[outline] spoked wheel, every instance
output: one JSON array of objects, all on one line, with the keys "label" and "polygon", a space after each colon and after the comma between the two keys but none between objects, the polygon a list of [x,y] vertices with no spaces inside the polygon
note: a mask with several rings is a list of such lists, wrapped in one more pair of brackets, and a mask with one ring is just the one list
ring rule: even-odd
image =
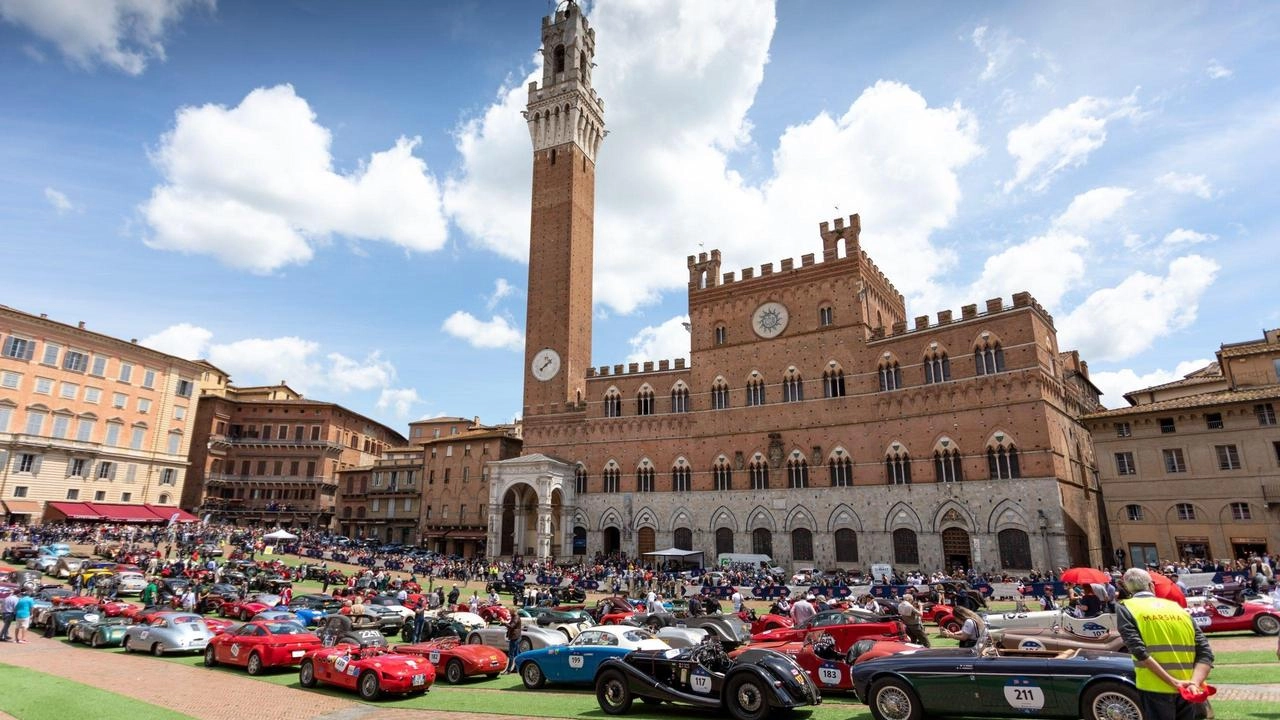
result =
[{"label": "spoked wheel", "polygon": [[164,654],[164,650],[162,644],[157,642],[152,645],[151,649],[151,653],[156,657],[162,657]]},{"label": "spoked wheel", "polygon": [[445,680],[450,684],[457,684],[463,681],[464,677],[464,671],[461,661],[454,659],[448,662],[445,669]]},{"label": "spoked wheel", "polygon": [[532,642],[526,638],[522,638],[519,642],[518,649],[521,653],[530,651],[532,648]]},{"label": "spoked wheel", "polygon": [[1260,614],[1255,617],[1253,625],[1254,632],[1258,634],[1272,636],[1280,634],[1280,619],[1273,615],[1265,614]]},{"label": "spoked wheel", "polygon": [[535,662],[526,662],[520,669],[520,673],[522,681],[525,687],[529,689],[538,689],[545,685],[545,677],[541,670],[540,666]]},{"label": "spoked wheel", "polygon": [[207,667],[213,667],[217,665],[216,658],[215,647],[212,645],[207,645],[204,653],[203,664]]},{"label": "spoked wheel", "polygon": [[1090,687],[1085,693],[1082,699],[1081,716],[1087,720],[1145,720],[1136,689],[1114,682],[1101,682]]},{"label": "spoked wheel", "polygon": [[360,676],[358,687],[360,696],[366,700],[375,700],[380,696],[381,692],[379,681],[376,673],[372,671],[366,671]]},{"label": "spoked wheel", "polygon": [[770,709],[766,694],[767,690],[760,679],[753,675],[741,672],[729,680],[725,692],[725,699],[727,708],[732,716],[738,720],[762,720],[769,715]]},{"label": "spoked wheel", "polygon": [[894,678],[889,678],[876,682],[872,687],[870,693],[870,709],[875,720],[921,720],[923,715],[919,700],[915,693],[904,681]]},{"label": "spoked wheel", "polygon": [[617,715],[627,713],[632,705],[633,699],[626,678],[616,670],[607,670],[598,677],[596,685],[596,693],[599,706],[606,714]]},{"label": "spoked wheel", "polygon": [[314,664],[312,660],[305,660],[300,667],[299,676],[299,684],[305,688],[311,688],[316,686],[316,682]]}]

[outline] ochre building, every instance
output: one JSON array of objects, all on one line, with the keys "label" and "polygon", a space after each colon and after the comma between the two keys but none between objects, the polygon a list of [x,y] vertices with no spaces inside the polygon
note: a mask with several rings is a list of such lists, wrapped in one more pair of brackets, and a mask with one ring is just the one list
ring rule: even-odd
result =
[{"label": "ochre building", "polygon": [[1196,560],[1235,560],[1275,553],[1280,546],[1280,426],[1276,423],[1280,401],[1280,330],[1267,330],[1261,339],[1221,345],[1215,362],[1176,381],[1125,394],[1131,406],[1088,415],[1083,421],[1092,431],[1106,497],[1106,512],[1118,557],[1137,565]]},{"label": "ochre building", "polygon": [[859,567],[882,561],[904,568],[1043,568],[1102,562],[1101,502],[1090,437],[1077,418],[1100,407],[1085,364],[1075,353],[1060,351],[1051,315],[1026,293],[909,319],[903,297],[861,248],[859,216],[821,224],[812,252],[757,267],[724,273],[719,250],[688,257],[691,359],[594,367],[591,352],[594,172],[604,130],[604,103],[591,86],[596,37],[577,5],[569,3],[542,23],[543,79],[530,84],[527,116],[534,152],[524,400],[524,456],[491,464],[487,543],[493,554],[543,557],[624,552],[631,556],[671,546],[707,553],[763,553],[788,566]]}]

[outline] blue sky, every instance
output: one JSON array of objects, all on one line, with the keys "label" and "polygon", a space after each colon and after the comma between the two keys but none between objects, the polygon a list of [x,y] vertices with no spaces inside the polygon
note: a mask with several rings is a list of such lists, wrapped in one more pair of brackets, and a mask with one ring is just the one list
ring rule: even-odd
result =
[{"label": "blue sky", "polygon": [[[685,255],[718,246],[730,271],[820,250],[817,223],[858,211],[864,246],[905,295],[912,317],[1029,289],[1054,315],[1063,348],[1080,348],[1113,407],[1122,392],[1188,373],[1221,343],[1249,339],[1280,323],[1273,276],[1278,233],[1272,172],[1280,153],[1280,6],[1266,3],[1166,3],[1026,4],[598,0],[588,7],[598,42],[595,77],[611,132],[597,160],[595,365],[685,355]],[[526,81],[536,70],[542,2],[202,2],[198,0],[0,1],[0,237],[10,265],[0,302],[224,366],[241,385],[287,380],[310,397],[334,400],[400,428],[410,419],[447,413],[505,422],[520,413],[531,147],[522,117]]]}]

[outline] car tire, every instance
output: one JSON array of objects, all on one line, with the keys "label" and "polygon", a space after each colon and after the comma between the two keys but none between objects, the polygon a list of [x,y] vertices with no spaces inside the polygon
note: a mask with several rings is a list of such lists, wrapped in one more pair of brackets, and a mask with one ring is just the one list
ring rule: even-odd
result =
[{"label": "car tire", "polygon": [[255,651],[250,654],[246,664],[246,671],[249,675],[254,676],[260,675],[263,671],[264,667],[260,655]]},{"label": "car tire", "polygon": [[1132,687],[1113,681],[1102,681],[1089,686],[1082,696],[1080,717],[1086,720],[1143,720],[1144,716],[1140,699],[1137,690]]},{"label": "car tire", "polygon": [[616,670],[610,669],[601,673],[596,682],[596,694],[599,707],[608,715],[619,715],[627,713],[630,709],[633,701],[633,697],[627,680],[622,673]]},{"label": "car tire", "polygon": [[530,661],[520,667],[520,673],[521,679],[525,687],[532,690],[541,688],[546,684],[546,679],[540,667],[536,662]]},{"label": "car tire", "polygon": [[151,652],[153,656],[158,657],[162,657],[164,654],[164,650],[162,644],[157,642],[151,646]]},{"label": "car tire", "polygon": [[446,665],[444,675],[445,681],[450,684],[457,684],[462,682],[465,677],[463,666],[460,660],[452,659]]},{"label": "car tire", "polygon": [[240,619],[245,622],[250,621],[250,616],[247,610],[242,609],[240,613]]},{"label": "car tire", "polygon": [[869,706],[874,720],[921,720],[923,713],[918,695],[906,681],[892,677],[879,680],[873,684],[869,693]]},{"label": "car tire", "polygon": [[1253,631],[1257,634],[1267,636],[1274,636],[1280,633],[1280,618],[1274,615],[1266,614],[1258,614],[1253,621]]},{"label": "car tire", "polygon": [[483,643],[483,637],[477,632],[472,632],[467,638],[467,644],[474,645],[478,645]]},{"label": "car tire", "polygon": [[522,638],[519,642],[517,647],[520,653],[527,652],[533,649],[532,641],[527,638]]},{"label": "car tire", "polygon": [[729,678],[724,691],[724,703],[731,716],[738,720],[764,720],[771,712],[768,696],[768,690],[764,682],[755,674],[745,671],[740,671]]},{"label": "car tire", "polygon": [[299,672],[299,684],[305,688],[311,688],[315,687],[317,683],[315,675],[314,662],[309,659],[302,662]]},{"label": "car tire", "polygon": [[90,639],[89,644],[91,648],[97,649],[101,647],[103,643],[100,639],[98,634],[96,632]]},{"label": "car tire", "polygon": [[215,647],[211,644],[206,646],[204,653],[203,662],[204,666],[211,668],[217,666]]},{"label": "car tire", "polygon": [[372,701],[377,699],[381,694],[381,690],[379,681],[376,672],[370,670],[366,670],[359,676],[358,683],[358,689],[360,697],[367,701]]}]

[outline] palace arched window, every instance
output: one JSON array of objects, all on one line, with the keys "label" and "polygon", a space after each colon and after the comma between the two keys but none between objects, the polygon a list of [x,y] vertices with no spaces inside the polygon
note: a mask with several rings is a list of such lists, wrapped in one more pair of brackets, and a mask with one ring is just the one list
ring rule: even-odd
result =
[{"label": "palace arched window", "polygon": [[622,417],[622,412],[621,395],[614,389],[610,389],[606,394],[604,400],[604,410],[605,417]]},{"label": "palace arched window", "polygon": [[823,375],[823,380],[824,398],[844,397],[846,394],[844,373],[840,368],[826,370]]},{"label": "palace arched window", "polygon": [[896,360],[890,361],[881,361],[878,370],[880,391],[889,391],[898,389],[902,387],[901,370],[899,364]]},{"label": "palace arched window", "polygon": [[831,457],[829,463],[830,485],[833,487],[850,487],[853,485],[852,478],[852,463],[847,454],[841,453]]},{"label": "palace arched window", "polygon": [[672,480],[672,490],[675,492],[688,492],[691,488],[691,468],[686,464],[678,464],[671,470]]},{"label": "palace arched window", "polygon": [[761,379],[757,377],[748,381],[746,388],[746,406],[757,406],[765,404],[766,400],[765,389],[765,382]]},{"label": "palace arched window", "polygon": [[654,470],[651,466],[643,465],[636,470],[636,488],[637,492],[648,493],[654,492],[654,481],[655,475]]},{"label": "palace arched window", "polygon": [[713,475],[715,490],[720,491],[727,491],[733,489],[732,478],[733,470],[726,460],[722,459],[717,462],[713,468]]},{"label": "palace arched window", "polygon": [[783,402],[796,402],[803,401],[804,397],[804,391],[803,380],[799,373],[793,370],[786,375],[783,380]]},{"label": "palace arched window", "polygon": [[654,414],[654,394],[647,386],[639,391],[637,395],[637,415],[650,415]]},{"label": "palace arched window", "polygon": [[602,474],[603,486],[604,493],[618,493],[620,489],[620,469],[615,465],[611,465],[606,467]]},{"label": "palace arched window", "polygon": [[982,376],[1005,371],[1004,354],[1000,342],[991,338],[988,334],[984,333],[985,337],[975,346],[974,357],[976,374]]},{"label": "palace arched window", "polygon": [[751,462],[749,466],[750,486],[752,490],[768,489],[769,485],[769,468],[767,462],[761,458],[757,458]]},{"label": "palace arched window", "polygon": [[934,458],[935,480],[940,483],[949,483],[963,481],[961,456],[957,448],[953,444],[948,447],[935,449]]},{"label": "palace arched window", "polygon": [[586,468],[582,464],[578,464],[575,473],[575,489],[578,494],[586,494],[588,491],[588,476]]},{"label": "palace arched window", "polygon": [[989,475],[989,479],[1016,479],[1021,477],[1019,458],[1018,450],[1010,438],[1003,433],[996,433],[987,449]]},{"label": "palace arched window", "polygon": [[807,463],[803,457],[793,457],[787,461],[788,487],[792,489],[802,489],[809,487],[809,476]]},{"label": "palace arched window", "polygon": [[678,385],[671,391],[671,412],[676,413],[685,413],[689,412],[689,393],[688,388],[683,385]]},{"label": "palace arched window", "polygon": [[722,379],[718,379],[713,385],[711,392],[711,405],[713,410],[721,410],[730,408],[730,397],[728,385]]},{"label": "palace arched window", "polygon": [[925,371],[925,380],[926,384],[940,383],[951,379],[951,374],[949,358],[946,352],[935,349],[926,354],[923,362]]},{"label": "palace arched window", "polygon": [[905,447],[896,443],[894,447],[887,453],[885,458],[887,482],[892,485],[911,484],[911,464],[910,457]]}]

